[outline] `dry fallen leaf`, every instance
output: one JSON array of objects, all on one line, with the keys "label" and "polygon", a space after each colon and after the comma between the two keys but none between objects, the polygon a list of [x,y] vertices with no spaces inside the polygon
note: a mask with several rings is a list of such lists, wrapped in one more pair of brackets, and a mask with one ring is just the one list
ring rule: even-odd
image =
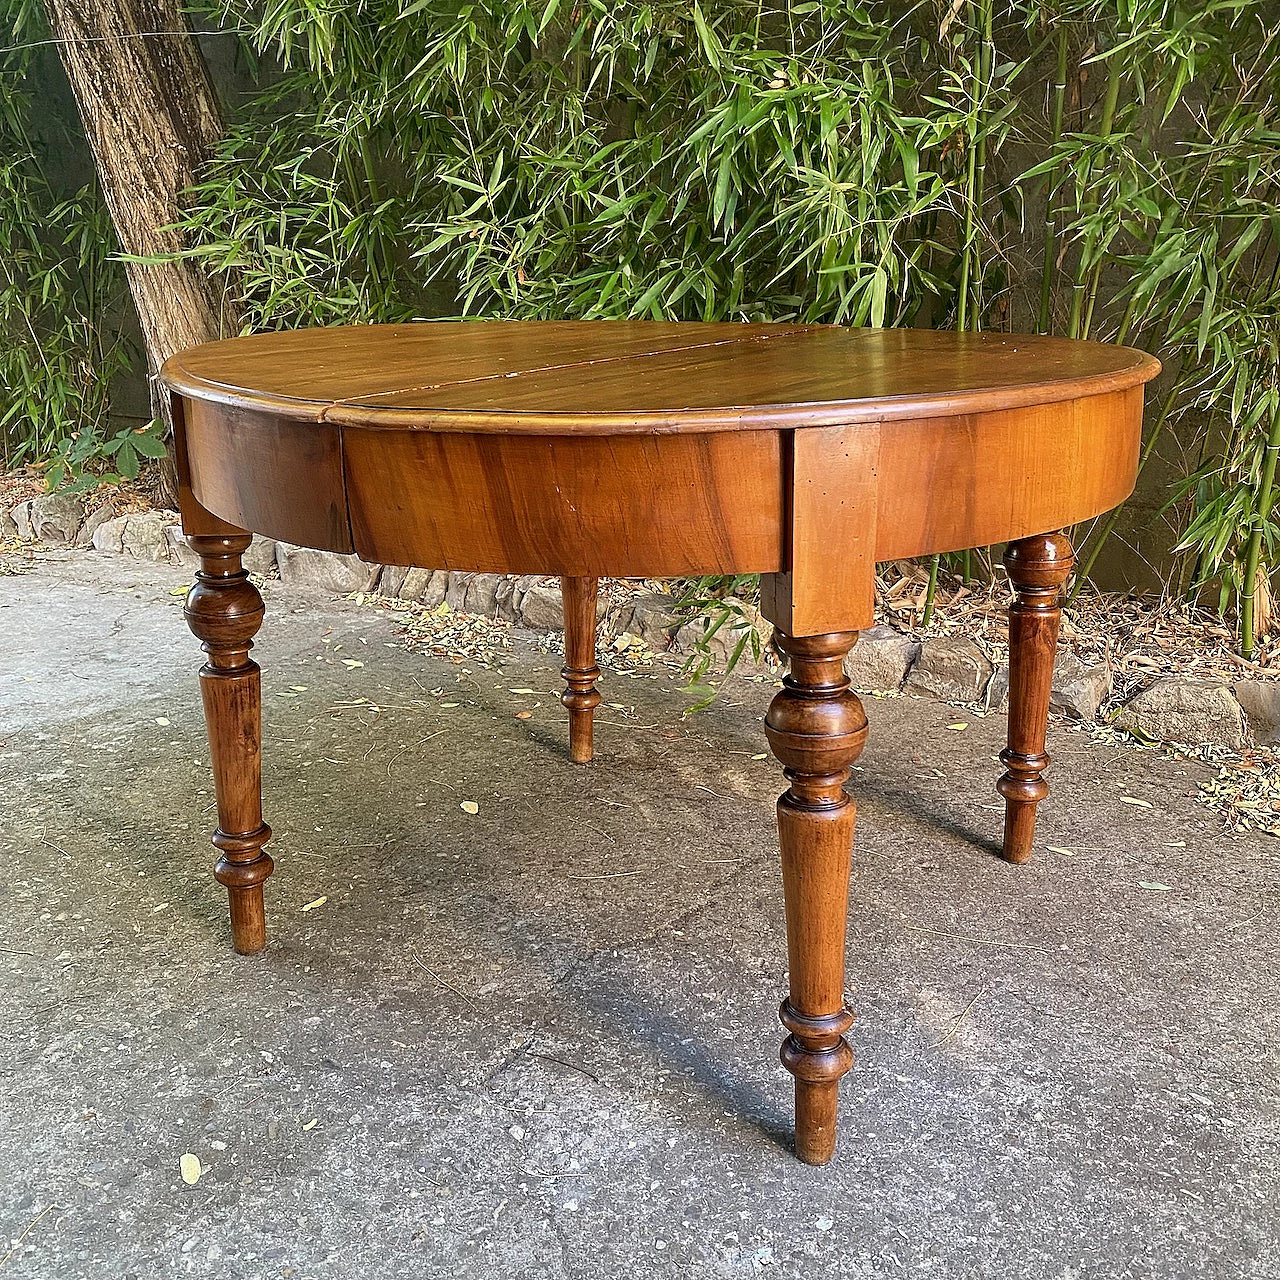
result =
[{"label": "dry fallen leaf", "polygon": [[957,722],[946,726],[948,730],[957,731],[963,731],[968,728],[968,724],[965,722]]},{"label": "dry fallen leaf", "polygon": [[302,1126],[302,1132],[308,1132],[315,1128],[318,1123],[318,1119],[313,1118]]},{"label": "dry fallen leaf", "polygon": [[1046,846],[1046,849],[1050,852],[1056,853],[1068,856],[1074,856],[1075,852],[1073,849],[1055,846]]},{"label": "dry fallen leaf", "polygon": [[1150,802],[1136,797],[1123,795],[1117,798],[1122,802],[1135,806],[1147,808],[1149,809],[1153,807]]},{"label": "dry fallen leaf", "polygon": [[324,895],[312,901],[302,907],[302,912],[308,912],[323,905],[327,902],[327,895]]},{"label": "dry fallen leaf", "polygon": [[188,1185],[196,1185],[203,1171],[201,1164],[197,1156],[191,1153],[184,1153],[180,1158],[180,1172],[183,1182]]},{"label": "dry fallen leaf", "polygon": [[362,660],[352,659],[342,659],[343,665],[349,668],[361,668],[364,664]]},{"label": "dry fallen leaf", "polygon": [[160,726],[168,726],[172,723],[168,718],[162,717],[157,717],[154,722]]},{"label": "dry fallen leaf", "polygon": [[509,690],[514,694],[521,695],[528,695],[535,694],[536,690],[529,688],[513,688]]},{"label": "dry fallen leaf", "polygon": [[478,814],[479,806],[477,802],[468,800],[460,802],[460,808],[465,812],[471,815]]},{"label": "dry fallen leaf", "polygon": [[516,713],[515,719],[526,720],[532,718],[533,712],[526,709]]}]

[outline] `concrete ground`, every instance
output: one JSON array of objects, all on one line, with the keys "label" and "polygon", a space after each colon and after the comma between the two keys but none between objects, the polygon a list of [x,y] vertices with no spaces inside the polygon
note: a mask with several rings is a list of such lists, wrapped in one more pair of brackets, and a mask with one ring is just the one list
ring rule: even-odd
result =
[{"label": "concrete ground", "polygon": [[[1192,798],[1201,768],[1054,727],[1055,766],[1034,863],[1014,869],[992,855],[1000,818],[992,788],[1004,723],[914,698],[867,700],[873,735],[852,785],[861,806],[848,948],[856,1065],[844,1082],[838,1155],[818,1171],[789,1154],[790,1082],[776,1061],[786,959],[771,805],[782,784],[758,725],[770,688],[737,680],[716,707],[691,719],[671,678],[606,678],[594,765],[568,764],[556,656],[521,640],[501,673],[406,652],[387,612],[270,589],[257,655],[264,668],[267,812],[278,870],[268,885],[270,948],[254,959],[230,951],[223,892],[210,878],[212,802],[196,683],[197,647],[181,621],[181,571],[83,552],[42,556],[25,576],[0,578],[0,1268],[4,1280],[123,1277],[759,1277],[1277,1277],[1276,847],[1266,839],[1228,837]],[[194,1186],[179,1177],[184,1152],[205,1169]]]}]

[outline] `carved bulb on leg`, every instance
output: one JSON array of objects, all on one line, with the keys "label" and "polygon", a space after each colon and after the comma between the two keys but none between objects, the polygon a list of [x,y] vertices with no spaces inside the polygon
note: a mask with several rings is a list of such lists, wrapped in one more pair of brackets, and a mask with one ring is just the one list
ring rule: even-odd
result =
[{"label": "carved bulb on leg", "polygon": [[843,1036],[854,1020],[844,1001],[845,932],[856,808],[843,786],[866,741],[868,721],[843,672],[843,660],[856,639],[856,632],[807,637],[776,634],[776,643],[790,658],[791,670],[765,716],[766,735],[790,785],[777,804],[788,941],[790,990],[780,1015],[789,1034],[781,1050],[782,1063],[795,1077],[796,1155],[809,1164],[825,1164],[835,1151],[838,1080],[852,1066],[853,1054]]},{"label": "carved bulb on leg", "polygon": [[187,541],[201,557],[201,566],[186,600],[185,617],[209,659],[199,674],[217,798],[218,827],[211,840],[220,853],[214,877],[228,889],[234,949],[247,955],[258,951],[266,944],[263,883],[273,871],[273,861],[263,848],[272,833],[263,820],[261,804],[261,688],[259,667],[248,655],[264,614],[263,600],[241,565],[241,555],[250,543],[249,534],[228,536],[190,536]]},{"label": "carved bulb on leg", "polygon": [[603,699],[595,685],[601,674],[596,659],[596,623],[598,579],[593,577],[563,577],[561,583],[565,625],[565,641],[566,661],[561,673],[568,686],[560,698],[569,713],[570,759],[576,763],[587,763],[593,758],[593,719],[595,709]]},{"label": "carved bulb on leg", "polygon": [[1009,637],[1010,651],[1008,745],[999,758],[1007,770],[997,783],[997,792],[1007,801],[1002,854],[1009,862],[1023,863],[1032,856],[1037,804],[1048,795],[1049,787],[1041,774],[1051,761],[1045,749],[1056,650],[1061,612],[1061,589],[1074,565],[1074,551],[1065,535],[1058,533],[1030,537],[1010,543],[1003,560],[1016,594],[1009,610]]}]

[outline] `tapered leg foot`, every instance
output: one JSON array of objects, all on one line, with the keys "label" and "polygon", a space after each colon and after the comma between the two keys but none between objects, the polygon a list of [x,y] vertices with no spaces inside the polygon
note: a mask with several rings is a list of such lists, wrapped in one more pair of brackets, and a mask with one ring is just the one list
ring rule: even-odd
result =
[{"label": "tapered leg foot", "polygon": [[273,861],[263,848],[272,833],[263,820],[261,801],[261,671],[248,655],[264,614],[263,600],[240,563],[251,538],[248,534],[227,536],[192,536],[187,539],[202,561],[186,601],[184,616],[209,658],[199,674],[211,754],[219,824],[211,840],[219,853],[214,877],[228,889],[233,944],[238,953],[253,954],[265,946],[264,882],[273,870]]},{"label": "tapered leg foot", "polygon": [[1045,750],[1055,657],[1061,614],[1060,591],[1074,564],[1074,552],[1065,534],[1057,533],[1030,537],[1009,544],[1003,559],[1016,594],[1008,612],[1010,653],[1008,744],[1000,757],[1007,770],[996,785],[1006,804],[1002,857],[1013,863],[1025,863],[1032,854],[1037,804],[1050,793],[1042,774],[1051,760]]},{"label": "tapered leg foot", "polygon": [[844,1001],[845,932],[856,808],[843,786],[866,741],[867,724],[863,708],[843,672],[843,660],[857,637],[851,632],[800,638],[778,632],[775,641],[790,658],[791,669],[766,716],[765,729],[773,753],[783,765],[789,786],[777,804],[788,942],[790,990],[780,1017],[789,1034],[780,1051],[783,1064],[795,1077],[795,1150],[806,1164],[826,1164],[835,1149],[838,1082],[852,1064],[853,1054],[843,1036],[854,1020]]},{"label": "tapered leg foot", "polygon": [[594,685],[600,674],[596,659],[595,631],[598,579],[591,577],[563,577],[561,583],[564,609],[566,661],[561,673],[568,685],[561,699],[569,714],[570,759],[581,764],[590,761],[593,755],[593,713],[602,697]]}]

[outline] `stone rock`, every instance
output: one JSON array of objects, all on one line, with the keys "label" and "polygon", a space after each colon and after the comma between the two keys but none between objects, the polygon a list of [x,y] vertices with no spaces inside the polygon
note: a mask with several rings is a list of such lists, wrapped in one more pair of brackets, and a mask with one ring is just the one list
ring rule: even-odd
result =
[{"label": "stone rock", "polygon": [[115,510],[115,503],[109,501],[99,506],[85,518],[78,531],[75,538],[75,546],[85,548],[93,546],[93,536],[101,525],[113,517]]},{"label": "stone rock", "polygon": [[168,559],[168,542],[166,534],[167,528],[173,525],[177,518],[176,511],[155,510],[126,515],[122,539],[122,551],[138,559],[161,561]]},{"label": "stone rock", "polygon": [[499,585],[497,595],[497,613],[499,617],[516,624],[522,624],[524,604],[530,590],[541,582],[540,575],[522,575],[517,577],[505,577]]},{"label": "stone rock", "polygon": [[901,688],[908,671],[921,653],[921,644],[888,626],[875,626],[860,633],[857,641],[845,660],[844,669],[855,690],[869,692],[896,692]]},{"label": "stone rock", "polygon": [[423,606],[432,609],[437,608],[444,600],[447,588],[449,575],[447,571],[438,570],[430,572],[427,580],[418,599]]},{"label": "stone rock", "polygon": [[1280,682],[1251,679],[1242,679],[1234,683],[1233,692],[1243,711],[1248,729],[1255,742],[1262,745],[1273,745],[1280,742]]},{"label": "stone rock", "polygon": [[392,566],[385,566],[379,581],[379,590],[381,594],[394,596],[405,601],[417,602],[433,610],[444,600],[450,577],[448,571],[423,569],[418,567],[403,568]]},{"label": "stone rock", "polygon": [[453,571],[448,576],[444,600],[451,610],[458,611],[464,611],[466,596],[471,577],[470,573]]},{"label": "stone rock", "polygon": [[181,524],[166,528],[167,556],[170,562],[181,567],[196,568],[199,564],[199,557],[186,542],[181,529]]},{"label": "stone rock", "polygon": [[443,598],[452,610],[483,616],[495,616],[497,609],[497,591],[503,575],[463,572],[453,572],[448,575],[448,584]]},{"label": "stone rock", "polygon": [[619,633],[628,633],[641,639],[646,647],[656,653],[666,652],[670,646],[672,636],[679,624],[672,608],[672,598],[669,594],[660,592],[647,592],[639,595],[620,611],[616,628]]},{"label": "stone rock", "polygon": [[467,590],[465,608],[466,612],[478,615],[493,617],[497,615],[497,596],[499,588],[504,580],[503,574],[475,573]]},{"label": "stone rock", "polygon": [[275,539],[255,535],[242,558],[242,562],[245,568],[264,577],[269,576],[276,568],[278,557],[278,545]]},{"label": "stone rock", "polygon": [[[707,642],[714,670],[723,670],[728,665],[733,653],[750,627],[754,629],[759,639],[762,662],[773,632],[772,625],[750,603],[728,596],[725,602],[741,612],[739,617],[730,616],[721,624]],[[672,647],[680,652],[693,653],[716,617],[703,615],[694,618],[682,625],[675,635]],[[746,666],[755,666],[755,661],[749,636],[738,661]]]},{"label": "stone rock", "polygon": [[10,510],[0,508],[0,539],[10,540],[18,537],[18,528]]},{"label": "stone rock", "polygon": [[40,495],[20,504],[21,516],[15,508],[14,519],[20,537],[41,541],[49,545],[64,546],[73,544],[85,514],[84,502],[79,495],[61,492]]},{"label": "stone rock", "polygon": [[519,621],[519,608],[527,591],[519,591],[519,579],[509,576],[503,576],[496,587],[495,610],[496,616],[507,621],[514,622]]},{"label": "stone rock", "polygon": [[404,582],[409,572],[409,568],[404,566],[385,565],[377,582],[378,594],[389,597],[400,598]]},{"label": "stone rock", "polygon": [[[1093,720],[1112,687],[1110,671],[1105,663],[1088,664],[1072,651],[1060,650],[1056,656],[1050,704],[1052,710],[1085,721]],[[987,706],[1000,709],[1007,707],[1009,682],[1008,667],[1000,666],[995,671],[989,684],[986,699]]]},{"label": "stone rock", "polygon": [[339,595],[368,590],[376,579],[380,566],[363,561],[356,555],[324,551],[278,542],[276,546],[276,560],[282,581],[288,584],[316,587]]},{"label": "stone rock", "polygon": [[1165,677],[1133,696],[1121,709],[1115,721],[1116,725],[1148,739],[1190,745],[1216,744],[1238,751],[1243,747],[1245,739],[1241,705],[1230,687],[1226,683]]},{"label": "stone rock", "polygon": [[170,545],[167,531],[177,517],[175,512],[158,510],[131,513],[105,520],[96,528],[92,536],[92,545],[95,549],[126,554],[139,559],[162,561],[168,560]]},{"label": "stone rock", "polygon": [[17,504],[11,509],[10,516],[15,528],[15,536],[21,540],[26,541],[34,540],[34,533],[31,521],[31,498]]},{"label": "stone rock", "polygon": [[520,621],[531,629],[545,631],[560,631],[564,629],[563,600],[559,584],[535,583],[528,588],[520,604]]},{"label": "stone rock", "polygon": [[409,601],[419,601],[433,578],[433,571],[414,567],[407,570],[396,594],[401,599]]},{"label": "stone rock", "polygon": [[129,517],[119,516],[102,521],[92,535],[91,544],[95,550],[122,553],[124,528]]},{"label": "stone rock", "polygon": [[923,640],[917,660],[908,671],[905,685],[906,691],[930,696],[951,702],[974,702],[983,697],[993,673],[992,665],[975,641],[961,637],[942,637]]},{"label": "stone rock", "polygon": [[1096,716],[1100,706],[1111,693],[1112,685],[1110,670],[1105,662],[1091,664],[1084,661],[1077,655],[1068,651],[1059,654],[1056,660],[1050,702],[1051,709],[1083,721],[1092,721]]}]

